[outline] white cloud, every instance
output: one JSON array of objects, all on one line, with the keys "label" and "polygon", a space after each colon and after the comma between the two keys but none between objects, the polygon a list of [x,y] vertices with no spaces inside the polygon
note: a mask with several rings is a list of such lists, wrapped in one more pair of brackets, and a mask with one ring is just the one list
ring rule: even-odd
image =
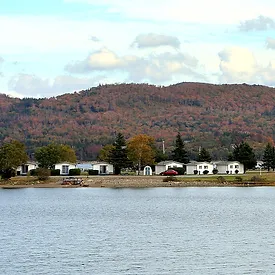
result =
[{"label": "white cloud", "polygon": [[65,68],[69,73],[86,73],[96,71],[108,71],[113,70],[128,74],[128,81],[147,81],[160,83],[173,79],[174,74],[193,75],[199,75],[192,70],[198,66],[198,60],[194,57],[187,54],[179,53],[171,53],[167,52],[159,54],[150,54],[150,55],[141,57],[132,55],[124,56],[119,56],[113,52],[107,49],[102,49],[91,54],[84,60],[68,64]]},{"label": "white cloud", "polygon": [[177,37],[164,35],[152,33],[149,33],[145,34],[139,34],[136,38],[134,42],[132,44],[133,46],[137,46],[139,48],[147,48],[165,46],[169,46],[176,49],[180,47],[180,42],[178,38]]},{"label": "white cloud", "polygon": [[272,60],[265,69],[263,69],[262,73],[262,77],[265,84],[266,82],[266,85],[275,86],[275,77],[274,79],[275,73],[275,60]]},{"label": "white cloud", "polygon": [[268,37],[266,40],[266,47],[270,49],[275,49],[275,39]]},{"label": "white cloud", "polygon": [[94,42],[99,42],[100,40],[98,37],[94,36],[90,36],[90,40]]},{"label": "white cloud", "polygon": [[73,62],[69,64],[64,69],[71,73],[85,73],[91,71],[112,70],[119,69],[123,67],[127,64],[127,61],[130,62],[129,58],[125,57],[119,57],[113,52],[105,48],[101,49],[101,50],[94,52],[88,56],[85,60]]},{"label": "white cloud", "polygon": [[241,22],[239,27],[241,31],[251,31],[255,30],[257,31],[261,31],[269,29],[275,29],[275,22],[272,18],[260,15],[260,16],[256,17],[258,18],[242,21],[244,22]]},{"label": "white cloud", "polygon": [[245,48],[235,47],[225,49],[219,53],[220,61],[220,70],[222,74],[220,78],[220,83],[239,83],[260,84],[264,83],[266,85],[275,86],[275,81],[274,77],[275,73],[275,60],[269,62],[267,66],[259,63],[252,52]]},{"label": "white cloud", "polygon": [[21,98],[21,99],[25,97],[27,97],[22,94],[18,93],[14,91],[8,91],[3,93],[3,94],[10,96],[8,97],[17,98]]},{"label": "white cloud", "polygon": [[257,76],[258,66],[253,53],[248,50],[244,48],[236,47],[232,47],[225,49],[219,53],[220,61],[220,69],[222,73],[221,82],[226,83],[230,83],[235,82],[240,83],[247,82],[251,83],[251,81],[255,80],[256,76]]},{"label": "white cloud", "polygon": [[20,97],[33,97],[38,98],[43,97],[47,97],[59,95],[66,93],[70,93],[98,85],[99,81],[105,77],[101,76],[87,78],[81,78],[75,77],[68,75],[61,75],[52,80],[48,79],[49,78],[44,79],[39,77],[35,75],[24,74],[20,74],[11,78],[9,84],[9,94]]}]

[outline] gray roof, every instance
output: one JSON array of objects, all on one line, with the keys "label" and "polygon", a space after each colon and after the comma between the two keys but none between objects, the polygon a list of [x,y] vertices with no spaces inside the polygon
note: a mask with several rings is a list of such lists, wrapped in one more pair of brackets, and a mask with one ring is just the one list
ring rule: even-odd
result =
[{"label": "gray roof", "polygon": [[191,161],[187,164],[185,164],[191,166],[192,165],[196,165],[208,163],[206,164],[213,164],[205,161],[206,162],[203,162]]},{"label": "gray roof", "polygon": [[159,165],[166,165],[171,163],[175,163],[183,165],[185,163],[181,163],[176,161],[170,160],[166,160],[168,161],[162,161],[156,164]]},{"label": "gray roof", "polygon": [[233,163],[241,163],[238,161],[213,161],[210,163],[215,164],[227,165]]}]

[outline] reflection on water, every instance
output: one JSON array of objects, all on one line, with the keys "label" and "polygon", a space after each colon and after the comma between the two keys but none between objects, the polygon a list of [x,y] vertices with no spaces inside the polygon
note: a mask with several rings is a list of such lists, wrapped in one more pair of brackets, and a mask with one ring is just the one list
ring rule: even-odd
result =
[{"label": "reflection on water", "polygon": [[0,274],[142,274],[271,274],[275,273],[275,261],[273,260],[275,227],[273,221],[275,217],[275,188],[163,188],[141,189],[32,189],[0,190],[0,206],[1,210],[0,229]]}]

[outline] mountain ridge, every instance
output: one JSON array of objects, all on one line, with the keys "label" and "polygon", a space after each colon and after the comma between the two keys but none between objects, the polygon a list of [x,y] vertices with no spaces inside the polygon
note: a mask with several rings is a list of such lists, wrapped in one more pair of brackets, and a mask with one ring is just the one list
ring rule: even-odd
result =
[{"label": "mountain ridge", "polygon": [[184,82],[166,86],[159,86],[144,84],[127,83],[102,85],[70,94],[64,94],[56,97],[37,99],[31,98],[17,99],[0,94],[0,143],[11,138],[23,141],[27,146],[30,153],[37,147],[52,142],[69,144],[75,148],[80,159],[95,158],[98,151],[102,146],[113,141],[116,134],[120,131],[127,138],[137,134],[143,133],[153,136],[159,144],[164,139],[167,147],[171,147],[178,130],[192,152],[199,146],[209,148],[213,155],[219,158],[223,158],[233,144],[243,139],[248,139],[257,147],[262,148],[264,143],[274,140],[275,134],[273,129],[275,124],[275,88],[259,85],[237,84],[216,84],[189,82]]}]

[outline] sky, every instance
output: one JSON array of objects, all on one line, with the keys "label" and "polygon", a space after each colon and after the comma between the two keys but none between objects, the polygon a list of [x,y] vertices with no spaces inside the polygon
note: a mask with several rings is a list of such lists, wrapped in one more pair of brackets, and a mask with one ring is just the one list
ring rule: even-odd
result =
[{"label": "sky", "polygon": [[257,84],[275,87],[275,0],[221,0],[217,1],[194,0],[190,1],[180,0],[41,0],[0,0],[0,20],[1,32],[0,55],[0,92],[15,97],[51,97],[94,87],[100,84],[123,83],[146,83],[164,86],[181,82],[198,82],[218,84],[237,83]]}]

